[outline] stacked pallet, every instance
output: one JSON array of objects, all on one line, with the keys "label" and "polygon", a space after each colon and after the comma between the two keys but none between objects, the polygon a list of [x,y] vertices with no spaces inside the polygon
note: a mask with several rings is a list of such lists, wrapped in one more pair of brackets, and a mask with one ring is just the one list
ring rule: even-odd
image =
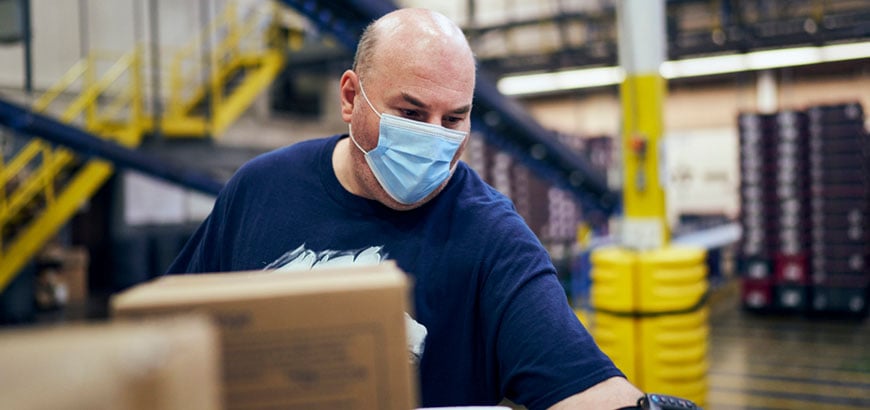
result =
[{"label": "stacked pallet", "polygon": [[866,312],[867,292],[870,276],[867,260],[870,255],[868,198],[870,187],[868,176],[868,136],[864,129],[864,116],[860,104],[849,104],[813,107],[808,110],[811,149],[810,162],[812,181],[812,257],[813,309],[817,310],[841,312]]},{"label": "stacked pallet", "polygon": [[863,114],[859,103],[813,107],[805,111],[784,111],[774,114],[743,113],[739,117],[741,184],[741,222],[743,234],[738,255],[738,264],[742,279],[742,298],[744,307],[754,310],[867,313],[866,303],[870,274],[868,267],[868,194],[870,187],[867,164],[868,139],[863,122]]}]

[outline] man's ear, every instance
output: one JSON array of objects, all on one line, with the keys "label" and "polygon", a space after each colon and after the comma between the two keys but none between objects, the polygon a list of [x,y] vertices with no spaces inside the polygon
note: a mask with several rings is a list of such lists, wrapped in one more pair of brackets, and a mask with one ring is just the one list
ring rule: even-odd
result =
[{"label": "man's ear", "polygon": [[357,74],[351,70],[346,70],[341,77],[340,82],[340,91],[341,113],[342,120],[347,123],[351,122],[354,106],[355,98],[358,92],[357,88],[357,84],[359,84]]}]

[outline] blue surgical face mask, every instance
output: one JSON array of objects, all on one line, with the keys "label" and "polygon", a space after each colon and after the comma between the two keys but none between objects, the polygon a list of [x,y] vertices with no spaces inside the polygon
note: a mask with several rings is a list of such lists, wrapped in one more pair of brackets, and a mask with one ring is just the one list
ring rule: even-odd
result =
[{"label": "blue surgical face mask", "polygon": [[361,93],[372,110],[380,117],[378,146],[367,152],[355,141],[351,129],[350,138],[360,151],[364,153],[367,162],[376,178],[387,193],[397,202],[407,205],[416,203],[425,198],[442,184],[453,173],[450,163],[464,140],[466,133],[423,122],[408,119],[392,115],[379,113],[367,98],[360,81]]}]

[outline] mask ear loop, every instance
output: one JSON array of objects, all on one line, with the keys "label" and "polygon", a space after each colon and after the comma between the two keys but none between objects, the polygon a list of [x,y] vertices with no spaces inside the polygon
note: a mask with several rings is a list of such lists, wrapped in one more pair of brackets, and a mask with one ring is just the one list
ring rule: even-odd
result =
[{"label": "mask ear loop", "polygon": [[352,124],[348,123],[349,132],[349,136],[351,140],[358,149],[364,154],[368,154],[368,152],[366,151],[358,144],[353,135],[352,128]]},{"label": "mask ear loop", "polygon": [[359,79],[360,89],[362,95],[374,113],[375,113],[380,119],[382,115],[375,108],[368,98],[364,90],[361,79]]},{"label": "mask ear loop", "polygon": [[[360,89],[362,95],[369,106],[376,115],[381,119],[381,114],[377,111],[368,98],[363,88],[361,79],[359,79]],[[352,132],[352,125],[348,122],[349,131],[349,135],[351,140],[358,149],[365,154],[369,153],[363,149],[358,143],[355,139]]]}]

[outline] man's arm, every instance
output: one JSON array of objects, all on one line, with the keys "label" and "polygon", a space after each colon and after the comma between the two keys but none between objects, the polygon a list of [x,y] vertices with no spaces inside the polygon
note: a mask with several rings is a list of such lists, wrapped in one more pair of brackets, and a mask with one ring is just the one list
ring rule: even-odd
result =
[{"label": "man's arm", "polygon": [[584,391],[571,396],[558,402],[549,409],[554,410],[585,409],[591,409],[612,410],[624,407],[636,405],[639,398],[643,396],[643,393],[624,378],[620,377],[612,377],[595,385]]}]

